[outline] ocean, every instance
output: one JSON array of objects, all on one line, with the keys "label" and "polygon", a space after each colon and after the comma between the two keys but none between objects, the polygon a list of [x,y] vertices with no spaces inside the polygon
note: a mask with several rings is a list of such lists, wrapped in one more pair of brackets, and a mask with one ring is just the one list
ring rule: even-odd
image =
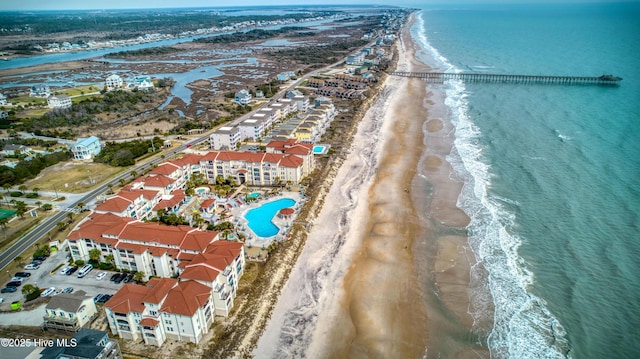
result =
[{"label": "ocean", "polygon": [[443,72],[470,72],[508,74],[586,76],[610,74],[624,78],[618,87],[463,83],[455,80],[435,87],[445,91],[450,119],[456,127],[455,151],[448,158],[465,184],[457,204],[470,216],[469,241],[478,262],[472,274],[471,296],[475,321],[481,324],[489,316],[493,325],[484,338],[494,358],[640,358],[640,343],[636,334],[640,325],[640,55],[640,3],[630,3],[422,6],[411,34],[421,42],[420,60]]}]

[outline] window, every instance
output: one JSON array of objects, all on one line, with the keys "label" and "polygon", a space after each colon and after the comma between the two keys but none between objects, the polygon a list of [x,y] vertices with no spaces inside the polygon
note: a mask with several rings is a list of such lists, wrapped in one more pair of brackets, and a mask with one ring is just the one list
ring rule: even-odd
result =
[{"label": "window", "polygon": [[169,332],[173,332],[174,331],[172,327],[167,327],[167,331]]},{"label": "window", "polygon": [[165,320],[165,324],[169,324],[168,325],[172,324],[170,320]]}]

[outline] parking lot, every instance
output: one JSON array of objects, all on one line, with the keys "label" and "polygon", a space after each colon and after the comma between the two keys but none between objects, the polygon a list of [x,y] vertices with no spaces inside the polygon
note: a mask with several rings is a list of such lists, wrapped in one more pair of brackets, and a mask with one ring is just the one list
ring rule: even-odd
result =
[{"label": "parking lot", "polygon": [[[95,278],[103,271],[98,269],[94,269],[83,278],[77,278],[77,272],[70,275],[59,274],[60,270],[68,264],[67,252],[63,249],[54,253],[35,270],[21,270],[31,274],[27,279],[26,277],[15,293],[0,293],[0,298],[4,299],[0,305],[0,309],[5,310],[9,309],[11,303],[18,300],[24,302],[24,297],[21,292],[22,288],[25,284],[32,284],[38,287],[43,291],[51,287],[61,290],[68,287],[72,287],[75,291],[82,290],[94,298],[98,294],[114,294],[119,288],[123,286],[123,283],[117,284],[109,280],[111,276],[114,272],[106,270],[107,274],[101,281]],[[61,263],[65,265],[57,269],[53,274],[49,273]],[[0,283],[0,287],[4,288],[7,283]],[[16,273],[9,273],[12,275]]]}]

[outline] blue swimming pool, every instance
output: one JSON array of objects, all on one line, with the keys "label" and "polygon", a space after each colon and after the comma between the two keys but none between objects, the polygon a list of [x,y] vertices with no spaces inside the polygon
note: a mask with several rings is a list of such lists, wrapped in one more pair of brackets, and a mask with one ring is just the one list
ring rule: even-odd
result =
[{"label": "blue swimming pool", "polygon": [[295,200],[288,198],[284,198],[275,201],[266,203],[256,208],[250,210],[245,214],[245,218],[248,222],[249,227],[258,237],[270,237],[274,236],[279,232],[279,228],[273,224],[272,220],[279,210],[285,208],[294,206],[296,202]]},{"label": "blue swimming pool", "polygon": [[322,155],[327,154],[330,146],[328,145],[318,144],[320,145],[314,145],[312,151],[315,154]]},{"label": "blue swimming pool", "polygon": [[258,192],[254,192],[252,193],[251,193],[247,195],[246,194],[246,198],[256,199],[262,195]]}]

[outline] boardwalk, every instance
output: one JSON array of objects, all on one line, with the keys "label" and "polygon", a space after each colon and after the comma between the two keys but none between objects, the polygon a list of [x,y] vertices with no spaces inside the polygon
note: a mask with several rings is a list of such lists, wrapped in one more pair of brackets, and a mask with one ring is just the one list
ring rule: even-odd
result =
[{"label": "boardwalk", "polygon": [[509,75],[505,74],[450,73],[422,72],[391,72],[390,75],[395,76],[412,77],[425,79],[427,82],[442,83],[447,80],[461,80],[465,82],[502,83],[517,84],[532,84],[565,85],[598,85],[615,86],[620,84],[621,78],[610,75],[604,75],[597,77],[558,76]]}]

